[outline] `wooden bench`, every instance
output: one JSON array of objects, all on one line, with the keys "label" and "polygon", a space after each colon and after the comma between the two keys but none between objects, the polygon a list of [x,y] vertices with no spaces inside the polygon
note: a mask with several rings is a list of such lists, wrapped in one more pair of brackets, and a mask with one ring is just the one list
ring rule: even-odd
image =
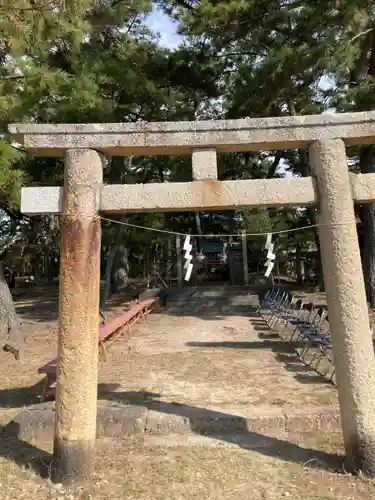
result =
[{"label": "wooden bench", "polygon": [[[139,320],[145,320],[148,314],[155,308],[159,306],[159,297],[154,297],[142,301],[133,306],[131,309],[124,312],[107,323],[101,325],[99,331],[99,354],[100,360],[106,360],[106,347],[109,343],[113,342],[126,332],[130,337],[131,331],[131,326]],[[48,396],[54,395],[56,386],[58,366],[58,360],[54,359],[38,369],[38,373],[45,374],[44,382],[41,397],[41,402],[44,402]]]}]

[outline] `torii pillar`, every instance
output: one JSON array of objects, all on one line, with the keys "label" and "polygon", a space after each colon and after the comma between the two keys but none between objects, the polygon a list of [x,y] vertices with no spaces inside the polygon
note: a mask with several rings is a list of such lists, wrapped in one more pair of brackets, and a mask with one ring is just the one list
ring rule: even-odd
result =
[{"label": "torii pillar", "polygon": [[58,346],[59,371],[57,381],[53,476],[55,482],[71,483],[80,478],[88,477],[93,471],[95,454],[97,399],[98,347],[99,319],[101,226],[98,214],[100,203],[100,191],[102,184],[102,162],[99,154],[92,150],[84,149],[76,149],[65,152],[65,168],[63,210],[61,221],[61,242]]},{"label": "torii pillar", "polygon": [[370,476],[375,478],[375,372],[374,349],[370,329],[366,296],[357,233],[353,199],[346,154],[345,144],[340,138],[313,142],[310,148],[310,160],[313,172],[317,178],[319,235],[332,343],[335,366],[344,442],[346,453],[346,470],[352,472],[361,471]]}]

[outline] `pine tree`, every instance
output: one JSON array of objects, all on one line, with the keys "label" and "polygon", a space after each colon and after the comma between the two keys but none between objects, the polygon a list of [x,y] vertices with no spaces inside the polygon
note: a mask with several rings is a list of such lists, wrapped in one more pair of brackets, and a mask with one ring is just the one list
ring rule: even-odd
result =
[{"label": "pine tree", "polygon": [[[330,2],[324,0],[287,1],[231,0],[227,2],[201,1],[160,1],[182,23],[182,31],[200,47],[203,53],[224,61],[225,68],[221,77],[221,88],[223,93],[225,115],[232,118],[321,113],[327,107],[334,106],[340,111],[374,109],[375,39],[373,1],[361,0]],[[370,302],[375,306],[375,210],[371,204],[360,211],[369,238],[365,241],[364,262],[365,277]],[[310,175],[308,156],[304,151],[281,152],[292,170],[299,175]],[[375,155],[369,147],[347,153],[358,159],[361,172],[375,172]],[[313,213],[310,222],[314,222]]]}]

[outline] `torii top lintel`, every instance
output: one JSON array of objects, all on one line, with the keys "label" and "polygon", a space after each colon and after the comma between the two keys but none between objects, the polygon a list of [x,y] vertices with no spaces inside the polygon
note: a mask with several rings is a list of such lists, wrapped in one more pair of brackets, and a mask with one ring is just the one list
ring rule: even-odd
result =
[{"label": "torii top lintel", "polygon": [[33,156],[63,156],[66,149],[95,149],[109,156],[190,154],[193,150],[201,148],[214,148],[218,152],[249,151],[301,148],[305,148],[314,141],[318,140],[343,138],[347,146],[366,144],[375,144],[375,111],[354,113],[331,113],[315,115],[267,118],[250,118],[234,120],[168,122],[152,122],[92,124],[10,124],[9,129],[11,139],[23,145]]}]

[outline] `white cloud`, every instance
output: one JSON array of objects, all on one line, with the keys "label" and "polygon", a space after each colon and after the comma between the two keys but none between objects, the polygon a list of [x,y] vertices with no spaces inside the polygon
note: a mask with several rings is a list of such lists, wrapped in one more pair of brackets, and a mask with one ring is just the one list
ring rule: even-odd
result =
[{"label": "white cloud", "polygon": [[288,169],[288,165],[286,163],[284,159],[281,159],[277,169],[277,173],[283,175],[281,176],[287,179],[293,178],[295,177],[292,172]]},{"label": "white cloud", "polygon": [[159,44],[164,47],[171,49],[175,49],[179,45],[180,45],[183,39],[177,32],[178,24],[169,18],[161,9],[154,5],[152,13],[147,17],[146,23],[153,32],[159,36]]}]

